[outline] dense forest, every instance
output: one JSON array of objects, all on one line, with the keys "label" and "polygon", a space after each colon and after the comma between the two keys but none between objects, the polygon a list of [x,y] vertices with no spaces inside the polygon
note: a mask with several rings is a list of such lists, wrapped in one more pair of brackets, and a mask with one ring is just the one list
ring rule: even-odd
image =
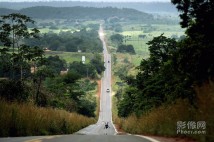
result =
[{"label": "dense forest", "polygon": [[92,20],[101,19],[107,19],[111,17],[118,17],[119,19],[123,18],[125,20],[139,20],[146,23],[151,21],[154,20],[152,15],[132,9],[125,8],[121,9],[109,7],[103,8],[83,7],[61,7],[63,8],[57,7],[37,6],[39,7],[34,7],[26,8],[19,10],[13,10],[2,8],[0,10],[1,15],[4,15],[12,13],[20,13],[26,15],[33,18],[42,19],[82,19],[89,20],[94,19]]}]

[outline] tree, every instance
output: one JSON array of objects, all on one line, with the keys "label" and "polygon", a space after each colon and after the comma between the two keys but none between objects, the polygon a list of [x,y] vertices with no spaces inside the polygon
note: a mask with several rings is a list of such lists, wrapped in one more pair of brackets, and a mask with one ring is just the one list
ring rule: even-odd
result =
[{"label": "tree", "polygon": [[123,42],[124,37],[122,35],[118,34],[115,34],[110,37],[110,38],[112,42],[118,45],[121,45]]},{"label": "tree", "polygon": [[94,66],[90,64],[84,64],[81,62],[74,62],[70,64],[69,69],[71,71],[75,72],[81,76],[82,77],[86,77],[95,78],[96,76],[96,70]]},{"label": "tree", "polygon": [[150,68],[149,66],[150,71],[149,74],[152,74],[152,72],[158,71],[165,63],[171,59],[172,59],[173,54],[177,51],[177,42],[173,39],[172,39],[165,37],[163,34],[157,37],[154,37],[153,40],[152,40],[147,43],[149,46],[150,56],[149,60]]},{"label": "tree", "polygon": [[[31,75],[30,70],[30,66],[33,65],[34,67],[34,72],[36,67],[37,66],[41,66],[43,58],[44,51],[40,47],[36,46],[31,47],[31,46],[25,44],[25,39],[29,39],[38,38],[39,30],[35,28],[31,29],[27,29],[29,24],[34,24],[34,21],[30,18],[25,15],[17,14],[18,13],[13,13],[5,16],[1,16],[0,21],[0,41],[3,45],[4,47],[0,51],[1,52],[0,57],[0,62],[4,62],[3,67],[7,67],[2,70],[3,74],[2,75],[7,77],[13,80],[9,83],[15,82],[14,83],[20,82],[21,83],[20,87],[23,87],[18,90],[13,92],[17,95],[19,96],[21,95],[17,92],[22,89],[25,90],[26,86],[24,80],[26,78]],[[37,75],[38,78],[34,78],[34,80],[37,80],[36,102],[38,102],[38,99],[41,82],[41,75]],[[14,80],[18,78],[18,81]],[[37,73],[40,74],[40,72]],[[12,53],[11,51],[12,48]],[[4,89],[6,88],[1,88]]]},{"label": "tree", "polygon": [[[6,16],[1,16],[0,23],[0,42],[2,42],[5,47],[3,49],[8,51],[9,54],[9,49],[12,48],[12,52],[10,60],[11,60],[12,66],[12,73],[13,73],[12,77],[14,80],[15,76],[15,66],[18,66],[20,73],[20,78],[22,81],[23,77],[23,69],[24,65],[27,60],[31,60],[29,56],[26,54],[30,54],[29,46],[26,45],[22,43],[23,39],[28,38],[38,38],[39,29],[34,28],[30,30],[28,29],[27,24],[33,24],[34,22],[32,19],[24,15],[13,13],[14,14],[4,15]],[[3,54],[2,50],[1,49],[1,54]],[[15,49],[17,49],[16,53],[15,50]]]},{"label": "tree", "polygon": [[183,28],[187,28],[187,35],[191,37],[192,38],[197,38],[199,33],[202,37],[203,35],[203,39],[207,41],[214,42],[212,39],[213,35],[212,31],[214,31],[214,19],[212,15],[213,15],[214,11],[214,2],[211,0],[203,0],[191,1],[183,0],[185,1],[177,0],[171,0],[173,4],[175,4],[179,12],[180,11],[181,12],[180,17],[182,19],[181,23],[180,23]]},{"label": "tree", "polygon": [[61,59],[60,59],[58,55],[54,55],[56,56],[50,56],[46,58],[46,62],[43,64],[45,65],[52,70],[53,74],[55,75],[59,75],[62,70],[66,70],[66,61]]},{"label": "tree", "polygon": [[188,37],[180,42],[180,47],[178,57],[178,68],[181,73],[192,80],[193,82],[197,83],[201,83],[205,81],[214,77],[214,62],[213,64],[214,56],[214,40],[213,36],[214,26],[214,20],[213,16],[214,10],[214,2],[209,0],[187,1],[172,0],[172,3],[176,5],[177,9],[181,12],[180,16],[182,20],[180,25],[184,28],[187,28],[186,32]]},{"label": "tree", "polygon": [[98,74],[101,74],[105,69],[104,62],[103,62],[100,54],[96,53],[95,54],[93,58],[92,60],[91,58],[90,64],[94,66],[95,67]]},{"label": "tree", "polygon": [[117,50],[117,52],[125,53],[136,54],[134,49],[133,45],[120,45]]},{"label": "tree", "polygon": [[132,113],[139,115],[143,113],[147,112],[153,108],[162,105],[163,103],[172,102],[178,98],[187,98],[192,101],[194,100],[194,93],[192,93],[192,88],[190,88],[190,84],[189,80],[184,77],[178,72],[177,67],[177,52],[179,47],[175,39],[166,38],[163,34],[146,43],[149,45],[150,57],[142,60],[140,66],[138,67],[139,71],[135,77],[125,77],[124,80],[128,86],[123,93],[122,98],[119,103],[118,108],[119,116],[125,117]]}]

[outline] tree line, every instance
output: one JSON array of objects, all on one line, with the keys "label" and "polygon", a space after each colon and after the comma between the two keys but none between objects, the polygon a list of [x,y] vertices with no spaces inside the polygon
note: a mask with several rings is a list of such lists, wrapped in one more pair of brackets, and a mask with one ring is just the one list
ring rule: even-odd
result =
[{"label": "tree line", "polygon": [[103,19],[107,19],[111,17],[117,17],[120,19],[122,18],[126,20],[138,20],[142,21],[146,23],[154,20],[153,15],[149,14],[132,9],[126,8],[119,9],[119,8],[108,7],[102,8],[86,7],[82,7],[78,6],[74,7],[57,7],[41,6],[38,6],[34,7],[24,8],[20,10],[13,10],[2,8],[0,8],[0,11],[2,15],[4,15],[12,13],[18,13],[26,15],[33,18],[40,19],[81,19],[92,20]]},{"label": "tree line", "polygon": [[84,28],[79,31],[75,31],[73,34],[71,31],[63,32],[61,32],[58,34],[50,32],[49,33],[41,34],[39,40],[37,39],[26,39],[25,41],[28,45],[35,46],[39,46],[44,48],[48,48],[49,50],[58,51],[77,52],[79,51],[84,52],[88,52],[92,53],[94,52],[98,53],[102,52],[102,44],[100,40],[99,41],[99,36],[96,30],[94,29],[87,30]]},{"label": "tree line", "polygon": [[135,9],[141,11],[155,13],[163,12],[166,13],[177,13],[176,8],[169,2],[160,3],[160,2],[119,2],[89,2],[85,1],[84,3],[80,1],[56,1],[42,2],[43,1],[37,2],[32,2],[28,1],[30,2],[0,2],[0,5],[3,5],[1,6],[7,8],[20,9],[30,7],[41,6],[66,7],[73,7],[77,6],[86,7],[95,7],[99,8],[108,7],[113,7],[122,8],[122,7]]}]

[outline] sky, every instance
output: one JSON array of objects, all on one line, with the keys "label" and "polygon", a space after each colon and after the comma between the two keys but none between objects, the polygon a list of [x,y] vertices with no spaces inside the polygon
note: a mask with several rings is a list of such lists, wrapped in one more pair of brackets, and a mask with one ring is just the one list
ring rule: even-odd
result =
[{"label": "sky", "polygon": [[47,1],[45,2],[50,1],[82,1],[97,2],[154,2],[152,1],[161,2],[169,2],[172,0],[0,0],[0,2],[20,2],[25,1],[25,2],[29,1],[27,2],[32,1]]}]

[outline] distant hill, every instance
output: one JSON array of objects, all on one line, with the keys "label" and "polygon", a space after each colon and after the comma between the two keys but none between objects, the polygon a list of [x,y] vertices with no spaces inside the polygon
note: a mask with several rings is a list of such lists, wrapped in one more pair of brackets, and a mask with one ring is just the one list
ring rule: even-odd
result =
[{"label": "distant hill", "polygon": [[13,12],[24,14],[28,16],[33,18],[44,19],[93,19],[107,19],[111,17],[116,17],[120,19],[131,20],[137,20],[141,21],[148,22],[153,20],[153,15],[149,14],[132,9],[129,9],[125,8],[121,9],[109,7],[104,8],[84,7],[53,7],[41,6],[37,6],[39,7],[34,7],[26,8],[19,10],[14,10],[10,9],[0,8],[0,15],[5,15],[11,13],[15,13]]},{"label": "distant hill", "polygon": [[0,8],[0,15],[6,15],[12,13],[18,12],[18,10],[9,9],[5,8]]},{"label": "distant hill", "polygon": [[0,2],[0,7],[2,8],[15,9],[17,10],[30,7],[41,6],[61,7],[72,7],[76,6],[87,7],[96,7],[98,8],[107,7],[126,8],[130,8],[145,12],[150,13],[177,13],[177,8],[176,10],[175,6],[168,2],[87,2],[69,1],[53,1],[49,2]]}]

